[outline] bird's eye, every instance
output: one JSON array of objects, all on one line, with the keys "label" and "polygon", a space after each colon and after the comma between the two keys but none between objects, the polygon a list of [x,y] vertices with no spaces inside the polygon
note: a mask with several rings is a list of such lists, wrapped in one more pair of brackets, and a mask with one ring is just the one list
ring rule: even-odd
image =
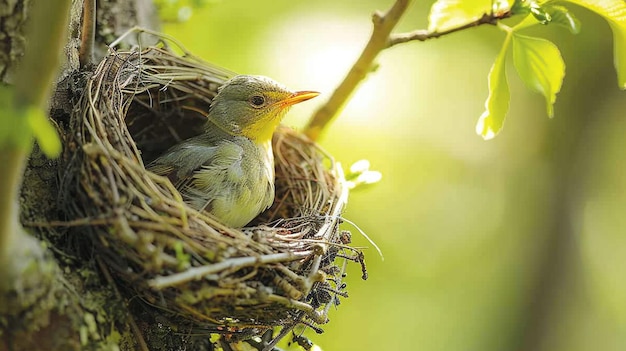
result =
[{"label": "bird's eye", "polygon": [[255,95],[257,96],[252,96],[249,101],[253,106],[254,107],[260,107],[264,106],[265,102],[265,98],[262,96]]}]

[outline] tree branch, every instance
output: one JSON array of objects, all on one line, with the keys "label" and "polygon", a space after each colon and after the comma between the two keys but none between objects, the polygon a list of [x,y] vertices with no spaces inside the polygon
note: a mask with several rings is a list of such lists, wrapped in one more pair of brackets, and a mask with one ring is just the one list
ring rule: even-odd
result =
[{"label": "tree branch", "polygon": [[96,0],[84,0],[83,5],[82,21],[80,38],[79,59],[81,68],[85,68],[89,64],[93,63],[93,55],[95,43],[96,13]]},{"label": "tree branch", "polygon": [[496,25],[499,20],[510,17],[512,12],[508,11],[497,15],[492,13],[488,14],[486,13],[476,20],[441,32],[432,32],[423,29],[417,30],[411,32],[394,34],[390,35],[388,42],[388,48],[393,46],[399,44],[411,41],[424,41],[441,37],[441,36],[485,24]]},{"label": "tree branch", "polygon": [[384,14],[374,13],[372,20],[374,25],[373,31],[369,41],[360,56],[346,76],[330,97],[326,104],[316,111],[305,128],[303,133],[313,140],[317,140],[322,132],[348,100],[358,85],[372,69],[374,60],[380,52],[395,45],[411,41],[423,41],[470,28],[485,24],[495,25],[500,20],[512,16],[510,11],[486,14],[471,22],[440,32],[431,32],[427,30],[418,30],[406,33],[390,34],[406,10],[411,0],[396,0],[393,6]]},{"label": "tree branch", "polygon": [[[18,193],[20,188],[25,161],[28,154],[28,149],[16,147],[0,143],[5,149],[0,152],[0,162],[5,169],[0,173],[0,193],[4,197],[0,203],[0,265],[5,268],[11,259],[16,259],[13,252],[17,234],[22,236],[17,203]],[[0,277],[5,278],[5,271],[0,268]],[[0,109],[3,113],[8,112],[4,109]]]},{"label": "tree branch", "polygon": [[370,70],[377,55],[388,46],[387,42],[391,32],[399,20],[406,10],[411,0],[396,0],[393,6],[383,15],[378,12],[374,13],[372,19],[374,27],[369,41],[360,56],[351,69],[324,106],[317,110],[304,130],[304,133],[312,140],[317,140],[320,134],[325,127],[345,104],[358,85],[366,76]]}]

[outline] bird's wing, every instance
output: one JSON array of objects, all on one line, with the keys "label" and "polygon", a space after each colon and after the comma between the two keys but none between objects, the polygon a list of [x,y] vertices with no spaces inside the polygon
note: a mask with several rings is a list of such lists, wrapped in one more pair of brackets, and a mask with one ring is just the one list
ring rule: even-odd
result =
[{"label": "bird's wing", "polygon": [[196,209],[207,209],[212,200],[224,196],[223,192],[227,184],[236,183],[243,175],[243,170],[241,166],[244,151],[241,146],[231,140],[223,140],[214,146],[207,146],[193,138],[174,147],[150,164],[147,168],[154,173],[168,177],[173,184],[181,193],[186,200]]},{"label": "bird's wing", "polygon": [[161,156],[150,163],[147,167],[148,170],[156,174],[168,177],[173,184],[178,188],[185,179],[191,177],[191,175],[205,163],[209,163],[216,153],[217,147],[205,145],[197,140],[191,139],[171,148]]},{"label": "bird's wing", "polygon": [[242,180],[245,176],[242,164],[244,149],[235,142],[225,140],[220,142],[210,160],[204,163],[197,169],[193,173],[180,188],[185,192],[202,194],[203,197],[211,199],[227,197],[231,196],[232,188],[234,184],[241,184]]}]

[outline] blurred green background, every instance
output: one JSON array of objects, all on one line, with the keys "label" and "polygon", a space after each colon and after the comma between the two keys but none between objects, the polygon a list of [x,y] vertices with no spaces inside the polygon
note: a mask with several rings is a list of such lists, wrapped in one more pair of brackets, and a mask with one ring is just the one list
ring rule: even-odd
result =
[{"label": "blurred green background", "polygon": [[[487,95],[487,74],[504,37],[495,27],[483,26],[429,41],[404,44],[381,53],[378,71],[372,73],[321,140],[322,145],[346,166],[362,158],[370,160],[373,168],[383,173],[382,183],[352,193],[345,217],[357,223],[382,249],[386,259],[382,261],[373,248],[365,251],[370,279],[362,282],[358,265],[352,265],[348,279],[349,297],[333,312],[323,334],[306,333],[325,350],[622,350],[626,348],[626,178],[625,168],[626,94],[618,89],[612,61],[612,34],[606,22],[582,8],[572,8],[582,23],[582,32],[575,36],[556,26],[535,28],[530,33],[553,40],[560,48],[567,66],[565,81],[555,107],[555,119],[547,119],[543,97],[526,89],[510,66],[508,70],[512,99],[504,129],[494,140],[486,142],[474,132]],[[270,76],[295,90],[319,90],[323,96],[293,108],[284,123],[299,128],[333,90],[359,54],[371,34],[371,12],[391,7],[392,0],[348,0],[286,1],[232,0],[207,2],[185,22],[165,24],[165,31],[176,36],[196,55],[237,72]],[[430,2],[415,1],[397,30],[404,31],[426,27]],[[353,230],[355,245],[370,245]]]}]

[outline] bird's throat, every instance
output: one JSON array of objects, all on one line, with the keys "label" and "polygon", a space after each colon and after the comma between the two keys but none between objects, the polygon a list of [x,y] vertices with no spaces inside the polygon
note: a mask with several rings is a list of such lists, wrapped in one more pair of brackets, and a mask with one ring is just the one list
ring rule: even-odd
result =
[{"label": "bird's throat", "polygon": [[277,127],[280,122],[280,118],[276,118],[269,123],[266,122],[262,123],[255,123],[242,130],[241,134],[258,144],[261,144],[271,142],[273,134]]}]

